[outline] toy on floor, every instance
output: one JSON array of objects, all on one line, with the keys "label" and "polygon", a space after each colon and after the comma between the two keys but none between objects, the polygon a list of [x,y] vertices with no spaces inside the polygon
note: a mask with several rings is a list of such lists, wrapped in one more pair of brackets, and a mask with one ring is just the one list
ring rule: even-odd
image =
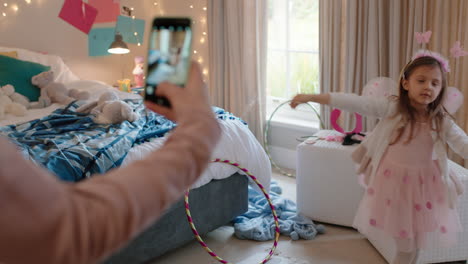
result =
[{"label": "toy on floor", "polygon": [[68,89],[64,84],[60,83],[54,82],[54,71],[47,71],[36,75],[32,77],[31,81],[33,85],[35,85],[40,88],[40,96],[37,102],[31,104],[31,108],[42,108],[50,106],[53,103],[58,103],[63,105],[67,105],[72,102],[78,100],[87,100],[91,95],[86,91],[79,91],[75,89]]},{"label": "toy on floor", "polygon": [[112,91],[109,91],[102,94],[97,101],[92,102],[84,105],[78,108],[76,112],[83,113],[89,113],[94,115],[94,122],[101,124],[114,124],[121,123],[124,121],[135,122],[140,116],[134,111],[130,105],[119,99],[116,93]]},{"label": "toy on floor", "polygon": [[[242,167],[237,163],[232,162],[228,160],[215,159],[211,162],[215,162],[228,164],[238,168],[247,174],[257,185],[260,188],[268,202],[273,214],[275,225],[275,237],[272,248],[264,260],[260,262],[262,264],[267,263],[271,258],[277,246],[280,234],[280,230],[279,223],[276,211],[274,206],[268,194],[261,183],[259,183],[256,177],[250,173],[247,169]],[[209,248],[200,236],[193,222],[191,215],[189,204],[189,190],[187,190],[185,194],[184,200],[185,204],[187,218],[193,233],[195,237],[203,248],[207,251],[210,255],[221,263],[230,263],[220,257]]]},{"label": "toy on floor", "polygon": [[22,98],[22,95],[16,93],[12,85],[6,85],[0,88],[0,119],[3,119],[7,113],[12,114],[16,116],[24,116],[27,112],[27,105],[29,105],[29,100]]}]

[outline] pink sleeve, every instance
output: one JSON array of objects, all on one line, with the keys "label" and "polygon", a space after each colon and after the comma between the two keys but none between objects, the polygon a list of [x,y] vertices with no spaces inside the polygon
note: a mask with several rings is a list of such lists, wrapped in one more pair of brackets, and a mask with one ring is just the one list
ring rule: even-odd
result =
[{"label": "pink sleeve", "polygon": [[82,263],[94,263],[104,258],[122,246],[160,216],[164,209],[183,195],[183,191],[193,183],[205,168],[218,139],[220,131],[218,124],[209,116],[198,116],[196,123],[185,123],[178,126],[160,150],[150,154],[147,158],[120,169],[116,169],[104,175],[94,177],[76,184],[65,184],[56,180],[55,176],[24,159],[6,139],[0,138],[0,232],[0,263],[65,263],[69,264]]}]

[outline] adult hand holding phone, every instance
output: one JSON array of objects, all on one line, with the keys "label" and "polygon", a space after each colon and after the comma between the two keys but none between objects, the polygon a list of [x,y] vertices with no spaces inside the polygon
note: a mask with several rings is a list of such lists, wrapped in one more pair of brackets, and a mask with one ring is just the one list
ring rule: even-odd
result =
[{"label": "adult hand holding phone", "polygon": [[185,121],[190,122],[196,122],[195,118],[200,115],[203,115],[210,118],[210,120],[216,122],[213,112],[209,103],[206,86],[203,80],[201,70],[199,64],[195,62],[192,62],[190,67],[189,74],[186,86],[183,88],[168,82],[161,83],[156,91],[156,95],[166,97],[171,104],[171,108],[160,105],[148,100],[145,101],[146,106],[153,111],[166,117],[174,122],[181,123]]}]

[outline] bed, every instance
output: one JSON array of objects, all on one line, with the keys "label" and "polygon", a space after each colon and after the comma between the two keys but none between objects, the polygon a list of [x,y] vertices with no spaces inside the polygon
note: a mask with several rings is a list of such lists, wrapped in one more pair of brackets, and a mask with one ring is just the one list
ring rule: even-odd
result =
[{"label": "bed", "polygon": [[[73,158],[67,157],[72,165],[58,165],[57,161],[50,162],[56,154],[44,154],[44,149],[39,149],[35,143],[23,141],[24,135],[36,135],[44,142],[58,142],[44,137],[48,137],[51,128],[55,134],[58,126],[60,134],[68,136],[76,132],[67,122],[76,123],[84,122],[82,127],[87,126],[94,130],[93,125],[89,123],[89,117],[77,115],[73,109],[86,102],[76,102],[67,106],[54,104],[46,108],[29,110],[25,116],[19,117],[7,114],[0,122],[0,133],[23,147],[23,155],[50,170],[64,181],[79,181],[118,166],[125,166],[136,160],[144,158],[148,153],[161,147],[166,139],[171,127],[163,127],[152,137],[140,132],[136,133],[132,130],[136,125],[126,123],[116,129],[130,129],[130,133],[147,135],[129,143],[126,139],[117,149],[121,152],[120,156],[113,156],[115,151],[101,154],[107,158],[101,160],[92,156],[94,160],[93,166],[85,166],[85,171],[77,165],[73,165]],[[194,221],[202,235],[230,222],[234,218],[247,210],[248,204],[247,190],[249,179],[236,168],[226,164],[212,163],[191,188],[190,199]],[[192,240],[193,236],[185,217],[183,201],[181,200],[167,210],[164,215],[149,228],[137,237],[127,246],[108,259],[103,263],[143,263],[174,249]],[[222,137],[212,157],[236,161],[249,169],[268,190],[271,176],[271,167],[266,153],[243,121],[220,108],[213,108],[222,129]],[[0,47],[0,51],[17,51],[18,59],[48,65],[56,74],[56,81],[65,83],[67,87],[89,92],[94,99],[108,90],[117,91],[119,97],[143,113],[144,121],[149,120],[150,115],[141,104],[141,96],[122,92],[102,82],[91,80],[81,80],[73,74],[60,57],[53,55],[48,55],[21,49]],[[151,123],[145,123],[142,127],[155,129]],[[79,140],[80,146],[92,140]],[[30,130],[41,126],[45,129],[40,131]],[[74,151],[80,155],[90,151]],[[83,139],[83,134],[72,137]],[[64,116],[68,118],[62,128]],[[60,141],[57,148],[65,146]],[[122,134],[122,130],[117,130],[116,134]],[[82,160],[89,157],[77,156]],[[155,118],[153,112],[150,118]],[[60,150],[58,154],[66,153]],[[106,142],[100,139],[95,141]]]}]

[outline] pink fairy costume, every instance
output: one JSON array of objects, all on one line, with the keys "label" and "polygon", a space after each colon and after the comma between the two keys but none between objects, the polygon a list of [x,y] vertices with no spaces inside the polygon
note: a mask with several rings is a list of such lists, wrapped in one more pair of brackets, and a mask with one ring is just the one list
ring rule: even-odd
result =
[{"label": "pink fairy costume", "polygon": [[[397,246],[399,251],[411,252],[431,246],[439,246],[448,247],[457,242],[457,233],[462,230],[456,208],[457,196],[463,192],[463,186],[453,173],[448,170],[447,162],[446,143],[453,151],[468,159],[468,138],[465,133],[448,115],[444,118],[440,135],[432,129],[436,123],[414,123],[413,134],[410,141],[410,126],[406,125],[400,140],[393,144],[391,140],[395,138],[397,129],[402,127],[401,115],[397,115],[396,98],[389,95],[398,95],[397,84],[389,78],[379,77],[372,80],[364,87],[363,96],[349,94],[331,93],[330,105],[335,107],[369,116],[380,118],[379,122],[372,132],[352,154],[353,160],[358,164],[357,171],[360,176],[359,182],[365,187],[366,191],[357,211],[353,226],[365,235],[378,229],[398,241]],[[453,115],[463,102],[463,94],[454,87],[447,87],[446,95],[442,105]],[[448,62],[441,54],[421,49],[412,57],[430,56],[438,60],[444,72],[451,71]],[[430,241],[437,241],[437,245],[428,245],[429,235],[439,238]]]},{"label": "pink fairy costume", "polygon": [[413,138],[406,144],[410,129],[406,126],[403,136],[396,144],[388,146],[382,158],[374,179],[370,185],[366,186],[366,191],[357,212],[353,225],[363,234],[371,232],[374,227],[382,230],[393,238],[405,240],[410,243],[399,244],[399,250],[408,252],[427,247],[427,234],[432,233],[440,238],[441,246],[450,246],[457,242],[457,233],[461,231],[461,226],[457,212],[449,206],[438,163],[433,158],[433,142],[430,132],[430,123],[415,123]]}]

